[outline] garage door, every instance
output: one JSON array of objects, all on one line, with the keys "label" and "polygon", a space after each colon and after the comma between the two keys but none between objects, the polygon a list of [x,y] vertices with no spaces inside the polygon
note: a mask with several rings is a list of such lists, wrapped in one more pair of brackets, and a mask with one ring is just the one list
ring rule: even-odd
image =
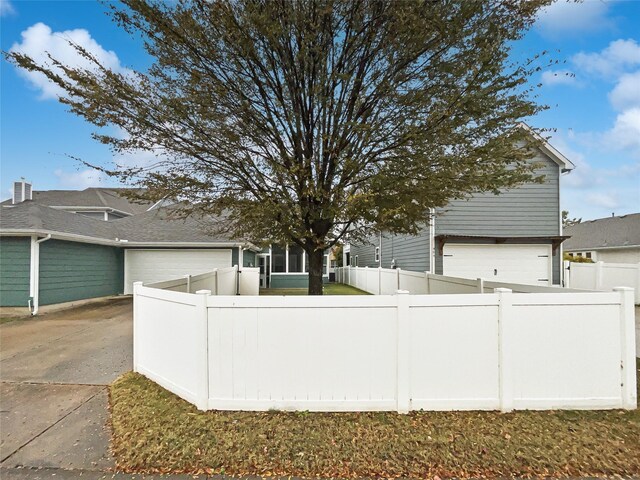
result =
[{"label": "garage door", "polygon": [[552,285],[552,254],[550,245],[524,245],[502,244],[497,245],[461,244],[446,244],[443,249],[443,271],[444,275],[469,278],[483,278],[489,280],[541,285]]},{"label": "garage door", "polygon": [[147,283],[158,282],[182,277],[188,274],[194,275],[209,272],[216,268],[224,268],[232,266],[232,254],[231,249],[163,249],[159,250],[125,250],[125,294],[131,294],[133,290],[133,282],[140,281]]}]

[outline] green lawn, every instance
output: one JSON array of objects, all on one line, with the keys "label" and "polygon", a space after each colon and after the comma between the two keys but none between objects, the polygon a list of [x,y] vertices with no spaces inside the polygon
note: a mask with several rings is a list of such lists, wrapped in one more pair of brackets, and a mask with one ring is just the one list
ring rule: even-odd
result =
[{"label": "green lawn", "polygon": [[442,477],[557,477],[612,476],[632,477],[640,475],[640,411],[525,411],[502,414],[495,412],[414,412],[408,415],[392,413],[224,412],[220,411],[202,412],[140,375],[129,372],[110,386],[111,423],[113,430],[112,450],[119,469],[129,472],[178,472],[241,475],[357,478],[362,477],[392,478],[397,477],[425,478]]},{"label": "green lawn", "polygon": [[[323,286],[323,295],[370,295],[366,292],[345,284],[330,283]],[[273,289],[260,289],[260,295],[307,295],[307,288],[287,288]]]}]

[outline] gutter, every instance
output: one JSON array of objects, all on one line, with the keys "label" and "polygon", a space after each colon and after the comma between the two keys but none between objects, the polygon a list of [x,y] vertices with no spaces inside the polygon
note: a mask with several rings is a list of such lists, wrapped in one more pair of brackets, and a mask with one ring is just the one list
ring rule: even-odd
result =
[{"label": "gutter", "polygon": [[30,298],[28,302],[28,306],[31,314],[33,316],[37,315],[39,308],[39,248],[40,244],[51,239],[53,235],[47,234],[44,238],[36,240],[36,236],[31,237],[30,275]]}]

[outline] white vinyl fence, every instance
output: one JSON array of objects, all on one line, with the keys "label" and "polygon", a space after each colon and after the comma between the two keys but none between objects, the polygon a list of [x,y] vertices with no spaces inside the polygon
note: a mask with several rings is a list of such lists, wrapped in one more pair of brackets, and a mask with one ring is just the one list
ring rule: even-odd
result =
[{"label": "white vinyl fence", "polygon": [[598,262],[596,263],[587,263],[565,262],[565,282],[568,287],[574,288],[596,290],[610,290],[615,287],[623,286],[635,289],[635,303],[640,305],[640,263],[636,264],[622,264]]},{"label": "white vinyl fence", "polygon": [[361,267],[341,267],[336,269],[336,282],[350,285],[374,295],[386,295],[393,294],[398,290],[406,290],[413,294],[454,294],[477,293],[492,293],[499,288],[507,288],[516,293],[580,293],[586,291],[578,287],[574,289],[562,288],[558,286],[544,286],[491,281],[480,278],[472,279],[432,274],[428,272],[417,272],[398,269],[392,269]]},{"label": "white vinyl fence", "polygon": [[[149,288],[138,283],[134,287],[134,369],[202,409],[245,410],[377,411],[446,410],[581,409],[636,408],[633,293],[630,289],[590,293],[516,293],[498,288],[495,293],[448,295],[409,295],[407,291],[391,295],[359,296],[215,296],[206,291],[192,294]],[[367,277],[372,272],[359,270],[356,275]],[[409,284],[414,280],[411,274],[404,279]]]},{"label": "white vinyl fence", "polygon": [[212,295],[259,295],[259,268],[251,268],[234,266],[229,268],[215,269],[213,271],[198,275],[187,275],[182,278],[149,284],[146,286],[171,291],[189,293],[194,293],[200,290],[209,290]]}]

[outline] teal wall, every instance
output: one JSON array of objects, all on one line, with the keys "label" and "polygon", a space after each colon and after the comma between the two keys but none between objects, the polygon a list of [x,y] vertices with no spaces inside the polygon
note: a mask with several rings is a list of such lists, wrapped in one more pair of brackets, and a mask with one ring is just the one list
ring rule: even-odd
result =
[{"label": "teal wall", "polygon": [[19,306],[24,307],[28,306],[30,275],[30,237],[0,237],[0,306]]},{"label": "teal wall", "polygon": [[[276,274],[272,273],[270,279],[270,288],[308,288],[308,273],[294,274]],[[325,276],[323,276],[323,283],[328,283],[329,279]]]},{"label": "teal wall", "polygon": [[45,305],[95,297],[119,294],[123,292],[124,276],[124,254],[121,248],[75,242],[71,242],[56,240],[50,240],[40,244],[40,305]]}]

